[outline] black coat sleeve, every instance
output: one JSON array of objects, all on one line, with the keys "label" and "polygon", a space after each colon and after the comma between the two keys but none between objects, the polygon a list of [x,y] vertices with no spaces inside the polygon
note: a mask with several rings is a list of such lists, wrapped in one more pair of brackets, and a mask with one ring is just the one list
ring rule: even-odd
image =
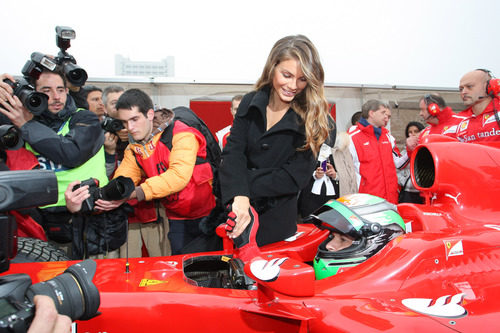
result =
[{"label": "black coat sleeve", "polygon": [[77,167],[81,165],[91,158],[102,146],[104,142],[104,134],[97,116],[93,113],[87,110],[80,110],[71,117],[69,125],[70,129],[66,135],[58,135],[55,131],[43,124],[35,120],[31,120],[21,127],[22,137],[27,142],[40,154],[51,161],[69,168]]},{"label": "black coat sleeve", "polygon": [[227,205],[236,196],[245,196],[250,197],[250,192],[247,174],[247,158],[246,154],[247,148],[247,134],[249,126],[248,119],[241,117],[241,110],[248,107],[250,100],[248,94],[241,102],[234,120],[228,140],[222,152],[222,160],[219,173],[221,188],[222,202]]}]

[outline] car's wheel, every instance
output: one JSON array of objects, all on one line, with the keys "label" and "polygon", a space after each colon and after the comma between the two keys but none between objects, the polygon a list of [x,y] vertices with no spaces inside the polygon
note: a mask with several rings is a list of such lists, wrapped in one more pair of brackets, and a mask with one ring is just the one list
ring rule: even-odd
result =
[{"label": "car's wheel", "polygon": [[10,262],[15,263],[37,262],[56,261],[62,261],[71,260],[64,251],[58,249],[53,245],[39,239],[32,238],[28,238],[18,237],[18,251],[17,256]]}]

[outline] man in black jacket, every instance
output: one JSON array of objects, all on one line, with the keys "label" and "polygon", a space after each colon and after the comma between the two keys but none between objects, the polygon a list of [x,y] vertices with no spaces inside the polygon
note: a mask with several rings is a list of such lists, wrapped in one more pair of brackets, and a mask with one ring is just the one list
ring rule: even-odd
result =
[{"label": "man in black jacket", "polygon": [[[72,215],[66,208],[64,192],[69,183],[75,179],[84,180],[92,177],[98,179],[104,186],[107,182],[105,167],[103,144],[104,136],[97,116],[86,109],[77,108],[73,99],[68,94],[65,77],[57,68],[55,71],[46,70],[40,74],[39,78],[32,82],[35,90],[48,95],[48,108],[38,115],[33,114],[25,108],[18,97],[13,95],[13,89],[2,80],[7,78],[14,82],[14,77],[7,74],[0,75],[0,112],[7,117],[20,131],[22,139],[26,142],[25,147],[35,155],[41,168],[55,171],[58,181],[58,203],[40,208],[43,218],[43,225],[50,239],[59,243],[68,243],[72,241],[71,219]],[[23,169],[21,164],[18,169]]]}]

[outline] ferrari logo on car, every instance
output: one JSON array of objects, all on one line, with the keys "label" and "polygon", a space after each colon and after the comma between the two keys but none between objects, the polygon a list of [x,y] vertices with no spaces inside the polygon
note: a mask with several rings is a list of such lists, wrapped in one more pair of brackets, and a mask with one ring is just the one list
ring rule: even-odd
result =
[{"label": "ferrari logo on car", "polygon": [[467,315],[467,310],[460,304],[462,304],[465,293],[462,293],[454,295],[450,299],[450,295],[440,297],[434,301],[433,299],[421,298],[411,298],[402,300],[403,305],[416,312],[424,314],[438,317],[451,318],[459,318]]},{"label": "ferrari logo on car", "polygon": [[262,281],[273,281],[277,279],[280,273],[280,266],[289,258],[278,258],[267,261],[268,260],[257,260],[251,263],[250,268],[253,275],[257,278]]},{"label": "ferrari logo on car", "polygon": [[449,257],[454,256],[459,256],[464,254],[462,240],[443,240],[443,241],[445,245],[446,257],[447,261]]}]

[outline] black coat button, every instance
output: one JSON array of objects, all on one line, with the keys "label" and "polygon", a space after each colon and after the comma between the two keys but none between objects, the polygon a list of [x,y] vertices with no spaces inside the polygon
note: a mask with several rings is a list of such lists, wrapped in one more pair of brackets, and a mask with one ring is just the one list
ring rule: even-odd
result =
[{"label": "black coat button", "polygon": [[264,142],[261,146],[261,149],[264,150],[268,150],[270,149],[270,145],[265,143]]}]

